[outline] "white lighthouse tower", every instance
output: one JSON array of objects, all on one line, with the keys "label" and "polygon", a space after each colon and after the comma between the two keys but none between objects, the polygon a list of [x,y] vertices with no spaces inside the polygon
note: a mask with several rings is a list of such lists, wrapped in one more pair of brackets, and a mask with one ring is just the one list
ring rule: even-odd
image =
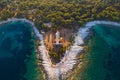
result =
[{"label": "white lighthouse tower", "polygon": [[60,32],[58,30],[56,33],[56,44],[59,44]]}]

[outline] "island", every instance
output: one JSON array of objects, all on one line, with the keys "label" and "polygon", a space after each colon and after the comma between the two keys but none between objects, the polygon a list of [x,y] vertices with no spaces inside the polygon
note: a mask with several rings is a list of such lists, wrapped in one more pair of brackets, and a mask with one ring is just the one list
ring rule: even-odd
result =
[{"label": "island", "polygon": [[[0,80],[112,80],[112,79],[116,80],[120,80],[119,74],[119,70],[118,66],[120,66],[119,63],[120,58],[119,57],[119,49],[120,45],[119,41],[120,39],[119,35],[120,29],[120,0],[0,0],[0,72]],[[10,65],[10,67],[6,66]],[[6,72],[9,71],[9,73]]]}]

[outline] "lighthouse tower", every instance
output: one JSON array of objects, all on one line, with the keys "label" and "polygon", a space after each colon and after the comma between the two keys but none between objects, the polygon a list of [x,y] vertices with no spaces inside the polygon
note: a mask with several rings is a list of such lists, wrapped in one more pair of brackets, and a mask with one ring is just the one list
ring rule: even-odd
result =
[{"label": "lighthouse tower", "polygon": [[56,44],[59,44],[60,32],[58,30],[56,33]]}]

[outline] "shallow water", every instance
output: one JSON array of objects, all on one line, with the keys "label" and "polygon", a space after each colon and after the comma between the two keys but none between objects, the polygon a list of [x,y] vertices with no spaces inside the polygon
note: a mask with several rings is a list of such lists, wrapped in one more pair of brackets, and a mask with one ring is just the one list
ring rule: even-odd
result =
[{"label": "shallow water", "polygon": [[82,67],[75,78],[75,80],[120,80],[120,67],[119,69],[120,63],[120,35],[119,37],[120,31],[120,27],[107,25],[97,25],[93,27],[93,33],[94,31],[93,35],[89,41],[87,45],[89,48],[89,50],[84,54],[83,63]]},{"label": "shallow water", "polygon": [[[13,21],[10,20],[11,23],[4,23],[0,25],[0,75],[0,80],[37,80],[41,79],[42,80],[41,74],[38,69],[36,65],[37,63],[36,59],[35,50],[37,48],[35,44],[35,40],[33,36],[33,30],[35,34],[35,35],[40,41],[38,48],[39,52],[40,55],[42,60],[43,66],[47,74],[49,79],[59,79],[62,73],[63,74],[67,73],[67,72],[72,70],[73,67],[76,63],[76,57],[83,49],[82,44],[84,44],[84,40],[87,36],[89,34],[88,30],[94,25],[99,24],[109,24],[109,25],[113,24],[118,26],[120,24],[118,23],[103,21],[98,21],[88,22],[84,28],[80,28],[80,29],[77,36],[76,36],[74,44],[72,45],[70,50],[66,51],[66,54],[61,61],[61,62],[54,66],[51,64],[51,60],[49,58],[48,52],[44,44],[43,37],[39,32],[32,22],[29,21],[25,19],[19,19],[21,20],[16,19],[12,19]],[[83,69],[79,71],[81,72],[76,76],[75,80],[119,80],[119,74],[118,70],[119,62],[119,42],[120,37],[119,36],[120,29],[117,27],[113,26],[105,27],[107,25],[98,25],[94,27],[93,32],[94,30],[94,35],[93,35],[88,43],[89,49],[84,58],[83,59]],[[30,28],[30,23],[32,26],[32,28]],[[117,66],[114,70],[115,65]]]},{"label": "shallow water", "polygon": [[36,56],[35,49],[35,39],[32,32],[33,30],[30,24],[27,23],[22,21],[12,21],[10,22],[1,24],[0,27],[0,80],[37,80],[38,76],[38,74],[40,75],[36,67],[37,67],[36,64],[36,58],[35,54]]}]

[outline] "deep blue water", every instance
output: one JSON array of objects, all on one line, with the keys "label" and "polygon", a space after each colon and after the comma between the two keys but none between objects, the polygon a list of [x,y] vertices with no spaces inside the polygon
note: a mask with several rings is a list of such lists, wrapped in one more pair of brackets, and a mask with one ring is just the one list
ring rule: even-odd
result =
[{"label": "deep blue water", "polygon": [[[32,79],[27,79],[28,76],[29,78],[29,73],[31,69],[28,69],[28,65],[29,63],[29,67],[34,68],[32,70],[33,73],[34,71],[34,75],[37,71],[35,70],[36,68],[35,64],[36,65],[34,61],[36,60],[34,59],[33,58],[33,62],[30,61],[33,55],[35,59],[35,51],[34,53],[35,49],[34,47],[35,45],[35,39],[32,33],[32,29],[31,25],[25,22],[19,21],[13,21],[15,22],[11,22],[5,23],[0,25],[0,80],[34,80]],[[33,78],[35,77],[33,76],[32,76]],[[32,67],[30,66],[32,65]],[[31,62],[31,65],[30,64]]]}]

